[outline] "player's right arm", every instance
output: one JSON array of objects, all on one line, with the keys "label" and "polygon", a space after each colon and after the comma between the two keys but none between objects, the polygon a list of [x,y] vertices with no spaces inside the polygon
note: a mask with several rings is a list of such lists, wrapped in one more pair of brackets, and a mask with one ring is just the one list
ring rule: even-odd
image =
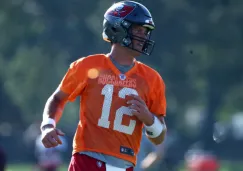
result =
[{"label": "player's right arm", "polygon": [[60,85],[56,90],[48,99],[45,105],[43,116],[43,118],[51,118],[55,120],[57,123],[60,120],[62,113],[63,110],[66,102],[67,102],[69,95],[60,89]]},{"label": "player's right arm", "polygon": [[[49,97],[45,105],[43,116],[43,120],[52,120],[56,122],[58,122],[61,117],[64,107],[69,95],[64,92],[58,87],[56,91]],[[41,126],[42,136],[42,142],[45,147],[48,148],[54,147],[58,145],[59,144],[63,144],[58,136],[58,135],[62,136],[65,134],[60,130],[55,128],[55,124],[48,124],[48,121],[46,124],[42,124]]]},{"label": "player's right arm", "polygon": [[67,101],[74,101],[77,96],[81,94],[84,89],[86,85],[87,76],[85,67],[83,63],[83,58],[80,59],[72,63],[69,68],[62,81],[56,90],[48,99],[45,106],[43,114],[43,119],[41,127],[42,135],[42,142],[45,147],[48,148],[57,146],[59,144],[63,144],[58,136],[63,136],[64,134],[61,130],[57,129],[56,128],[56,124],[59,120],[61,118],[64,107]]}]

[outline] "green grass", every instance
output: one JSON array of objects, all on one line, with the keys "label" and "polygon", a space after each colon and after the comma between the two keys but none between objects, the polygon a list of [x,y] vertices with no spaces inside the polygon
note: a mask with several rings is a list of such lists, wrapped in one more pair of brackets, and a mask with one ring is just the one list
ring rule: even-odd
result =
[{"label": "green grass", "polygon": [[[243,162],[233,162],[225,161],[220,164],[222,165],[220,171],[230,171],[234,170],[235,171],[239,171],[237,170],[243,171],[243,165],[241,163]],[[9,164],[6,171],[33,171],[33,165],[29,164]],[[66,164],[62,166],[58,171],[67,171],[68,167],[68,164]],[[181,169],[181,171],[185,171],[187,170]]]},{"label": "green grass", "polygon": [[[5,171],[33,171],[33,165],[29,164],[11,164],[7,166],[7,170]],[[68,165],[65,165],[61,167],[58,171],[67,171],[68,169]]]}]

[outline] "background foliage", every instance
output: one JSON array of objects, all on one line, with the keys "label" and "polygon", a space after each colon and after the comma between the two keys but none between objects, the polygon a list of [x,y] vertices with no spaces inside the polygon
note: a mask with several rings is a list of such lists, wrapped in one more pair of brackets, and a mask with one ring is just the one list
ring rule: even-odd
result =
[{"label": "background foliage", "polygon": [[[220,121],[230,126],[234,114],[243,110],[243,9],[243,3],[239,0],[155,0],[151,1],[145,0],[139,0],[150,9],[156,24],[156,29],[153,33],[153,38],[156,42],[156,46],[152,56],[144,57],[138,59],[157,69],[161,74],[166,84],[168,105],[168,123],[170,127],[177,130],[184,138],[185,147],[196,141],[204,141],[205,148],[213,151],[221,157],[229,160],[241,158],[239,150],[242,139],[237,138],[230,134],[223,143],[217,144],[211,139],[215,121]],[[45,0],[40,1],[34,0],[0,0],[0,7],[0,119],[0,130],[1,144],[7,151],[10,161],[27,161],[32,160],[30,156],[21,157],[29,147],[23,145],[23,132],[31,123],[41,120],[42,111],[47,98],[56,88],[71,62],[82,56],[97,53],[105,53],[109,52],[110,45],[104,42],[101,37],[102,29],[103,15],[106,10],[114,1],[108,0],[91,0],[87,1],[75,0],[55,0],[51,1]],[[77,102],[67,106],[60,124],[69,135],[70,140],[75,129],[78,116],[78,107]],[[11,152],[19,150],[19,154],[12,155]],[[239,124],[242,129],[242,120]],[[236,131],[236,135],[241,133]],[[72,155],[68,152],[67,156]]]}]

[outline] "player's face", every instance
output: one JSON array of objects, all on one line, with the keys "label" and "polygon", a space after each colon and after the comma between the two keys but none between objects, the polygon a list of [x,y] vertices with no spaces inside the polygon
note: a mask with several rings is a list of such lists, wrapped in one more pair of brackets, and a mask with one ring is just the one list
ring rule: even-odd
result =
[{"label": "player's face", "polygon": [[[131,32],[131,33],[133,36],[132,45],[131,45],[133,49],[135,49],[139,51],[142,51],[145,41],[145,40],[149,39],[150,35],[150,32],[148,28],[138,25],[132,25]],[[140,55],[142,53],[136,52],[137,53]]]}]

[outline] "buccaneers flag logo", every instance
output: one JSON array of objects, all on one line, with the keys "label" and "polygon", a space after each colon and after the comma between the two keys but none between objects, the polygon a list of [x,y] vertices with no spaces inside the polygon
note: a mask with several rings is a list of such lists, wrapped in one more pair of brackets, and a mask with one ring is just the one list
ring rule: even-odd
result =
[{"label": "buccaneers flag logo", "polygon": [[135,7],[122,4],[117,5],[119,6],[114,6],[113,10],[112,8],[110,12],[108,12],[108,14],[116,17],[124,17],[128,15]]}]

